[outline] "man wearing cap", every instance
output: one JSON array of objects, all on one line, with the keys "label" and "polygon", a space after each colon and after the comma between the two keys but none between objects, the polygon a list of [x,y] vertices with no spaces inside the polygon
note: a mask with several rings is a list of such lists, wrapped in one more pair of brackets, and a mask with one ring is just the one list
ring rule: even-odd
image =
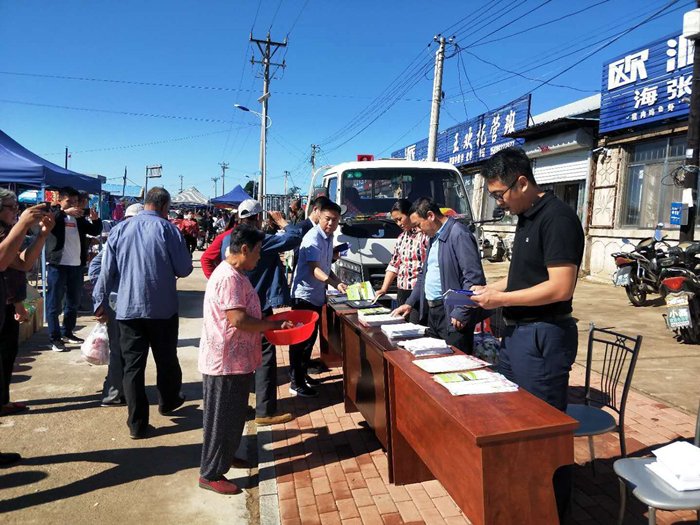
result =
[{"label": "man wearing cap", "polygon": [[177,353],[179,323],[176,278],[188,276],[192,271],[192,260],[182,235],[167,219],[171,201],[169,192],[163,188],[156,187],[149,190],[143,211],[135,217],[121,223],[111,231],[109,241],[104,249],[103,267],[93,296],[96,307],[95,316],[104,320],[110,294],[118,280],[119,291],[115,309],[120,331],[120,341],[124,364],[123,386],[128,408],[128,424],[132,440],[146,437],[152,428],[149,424],[149,403],[145,387],[145,372],[150,346],[156,363],[159,400],[159,413],[168,415],[178,409],[186,399],[181,395],[182,373]]},{"label": "man wearing cap", "polygon": [[[272,309],[291,304],[290,293],[280,255],[300,245],[302,240],[301,231],[287,222],[279,211],[272,211],[271,217],[284,233],[275,235],[266,234],[260,252],[260,259],[254,270],[246,273],[249,279],[259,296],[264,317],[274,314]],[[256,411],[256,425],[269,425],[287,422],[292,419],[292,414],[277,414],[277,375],[276,348],[262,335],[262,363],[255,373]],[[238,209],[240,222],[261,229],[263,220],[263,209],[259,202],[251,199],[242,202]],[[230,243],[230,235],[222,241],[221,256],[224,260]]]},{"label": "man wearing cap", "polygon": [[[110,351],[108,369],[103,388],[102,406],[126,406],[126,402],[123,389],[123,373],[124,363],[121,350],[119,325],[116,319],[115,309],[117,300],[118,284],[116,281],[113,290],[110,294],[108,304],[105,309],[107,317],[107,325]],[[103,256],[105,252],[103,248],[91,261],[88,271],[88,279],[98,288],[97,283],[101,273]],[[144,210],[144,205],[136,203],[129,206],[125,213],[125,220],[134,217]]]}]

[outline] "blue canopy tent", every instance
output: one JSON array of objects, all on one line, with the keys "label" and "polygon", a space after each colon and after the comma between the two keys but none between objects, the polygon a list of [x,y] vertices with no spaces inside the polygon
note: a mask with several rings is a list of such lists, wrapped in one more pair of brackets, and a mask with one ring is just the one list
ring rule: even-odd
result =
[{"label": "blue canopy tent", "polygon": [[233,190],[222,196],[214,198],[210,201],[212,205],[227,205],[238,206],[245,200],[251,199],[250,195],[239,185],[237,185]]},{"label": "blue canopy tent", "polygon": [[49,187],[59,188],[65,186],[70,186],[76,189],[95,194],[100,192],[101,182],[98,178],[80,174],[63,168],[44,159],[28,150],[6,134],[0,130],[0,182],[16,183],[36,187]]},{"label": "blue canopy tent", "polygon": [[[0,182],[21,184],[27,186],[41,188],[41,192],[37,195],[37,201],[42,200],[47,187],[59,188],[64,186],[68,186],[94,194],[99,194],[101,190],[101,182],[100,178],[83,175],[63,168],[46,160],[25,148],[5,133],[0,130]],[[42,251],[42,264],[41,268],[43,292],[43,297],[46,298],[46,270],[45,247]],[[43,307],[44,321],[46,321],[46,307]]]}]

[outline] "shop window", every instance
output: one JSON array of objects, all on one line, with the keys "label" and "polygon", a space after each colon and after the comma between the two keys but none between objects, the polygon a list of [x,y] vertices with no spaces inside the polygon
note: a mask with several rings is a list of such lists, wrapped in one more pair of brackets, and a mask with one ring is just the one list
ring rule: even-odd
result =
[{"label": "shop window", "polygon": [[621,222],[624,228],[654,229],[661,222],[665,228],[670,228],[670,215],[671,203],[681,201],[682,188],[676,186],[673,179],[674,171],[683,164],[686,141],[685,137],[676,137],[646,142],[635,146],[630,152],[626,177],[626,183],[623,195]]}]

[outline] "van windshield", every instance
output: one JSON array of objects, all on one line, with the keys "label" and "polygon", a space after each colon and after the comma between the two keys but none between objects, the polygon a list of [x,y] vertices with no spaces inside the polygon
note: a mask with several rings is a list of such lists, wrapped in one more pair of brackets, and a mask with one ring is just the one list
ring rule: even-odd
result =
[{"label": "van windshield", "polygon": [[342,184],[341,203],[348,207],[344,218],[364,219],[384,218],[398,199],[407,199],[412,202],[421,197],[430,197],[440,204],[446,214],[471,220],[472,216],[459,176],[456,172],[449,170],[395,167],[397,168],[352,169],[342,173]]}]

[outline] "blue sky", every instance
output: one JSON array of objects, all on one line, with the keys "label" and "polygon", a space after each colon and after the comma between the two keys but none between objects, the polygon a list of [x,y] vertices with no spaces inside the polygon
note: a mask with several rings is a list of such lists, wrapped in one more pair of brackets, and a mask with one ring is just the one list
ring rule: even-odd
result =
[{"label": "blue sky", "polygon": [[[546,80],[597,48],[592,44],[634,25],[667,4],[670,0],[550,0],[428,1],[214,0],[203,2],[179,0],[102,1],[0,0],[0,128],[25,146],[61,165],[65,146],[72,152],[69,167],[79,172],[102,174],[115,184],[128,166],[128,178],[141,185],[146,164],[163,164],[163,185],[177,193],[183,174],[185,187],[194,185],[207,195],[215,194],[211,178],[220,175],[219,162],[227,161],[226,191],[258,172],[260,119],[232,107],[237,102],[259,111],[262,82],[249,62],[254,48],[247,42],[252,27],[255,38],[264,38],[269,29],[274,40],[288,39],[288,47],[275,57],[286,59],[287,70],[271,83],[268,171],[268,192],[282,192],[284,169],[293,173],[289,183],[308,189],[310,144],[321,144],[320,163],[336,163],[354,159],[359,152],[387,156],[393,151],[427,136],[432,86],[432,37],[464,19],[445,34],[457,33],[456,43],[467,50],[446,60],[443,88],[446,98],[441,118],[441,130],[510,101],[542,84],[516,76],[494,84],[508,75],[479,60],[474,55],[504,68]],[[552,82],[571,88],[543,86],[533,93],[532,110],[535,114],[593,94],[600,89],[603,61],[681,29],[683,13],[696,3],[684,0],[669,8],[676,11],[638,28]],[[531,27],[589,7],[578,15],[527,32]],[[377,102],[373,100],[398,78],[398,88]],[[358,116],[367,120],[334,137]],[[38,77],[25,74],[97,79],[92,81]],[[193,88],[157,86],[147,84],[187,85]],[[378,115],[373,124],[356,134]],[[509,37],[489,44],[486,40]],[[476,100],[469,81],[481,100]]]}]

